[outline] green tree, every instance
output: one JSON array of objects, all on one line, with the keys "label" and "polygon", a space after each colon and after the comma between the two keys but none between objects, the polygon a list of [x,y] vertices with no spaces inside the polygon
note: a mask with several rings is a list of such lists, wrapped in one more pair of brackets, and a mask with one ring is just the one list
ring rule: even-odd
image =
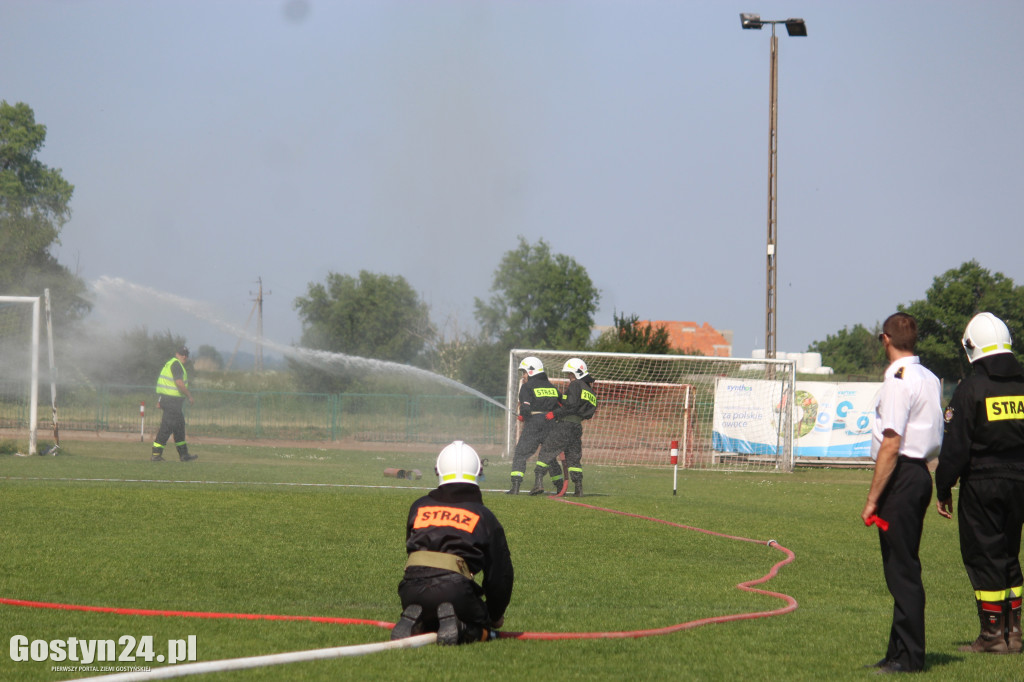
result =
[{"label": "green tree", "polygon": [[74,187],[62,178],[60,170],[47,167],[36,157],[45,144],[46,127],[35,122],[33,109],[23,103],[12,105],[0,100],[0,292],[9,295],[41,295],[45,288],[51,289],[51,307],[58,329],[80,318],[91,308],[84,297],[85,285],[79,278],[57,262],[50,252],[52,246],[59,243],[60,235],[71,214],[69,206]]},{"label": "green tree", "polygon": [[224,365],[223,355],[214,347],[210,345],[205,344],[199,346],[195,356],[196,361],[202,360],[205,367],[209,369],[217,370],[221,370]]},{"label": "green tree", "polygon": [[587,347],[595,314],[600,298],[600,292],[593,284],[585,269],[569,256],[551,253],[549,245],[541,238],[536,245],[531,245],[520,235],[518,247],[504,255],[495,273],[489,301],[475,299],[475,316],[481,327],[484,341],[496,343],[508,350],[514,347],[575,349]]},{"label": "green tree", "polygon": [[898,309],[914,316],[917,320],[919,336],[917,351],[923,363],[942,378],[955,381],[964,377],[970,372],[970,364],[961,346],[963,332],[971,318],[979,312],[990,312],[1004,320],[1009,328],[1014,342],[1014,351],[1019,354],[1024,348],[1024,287],[1016,286],[1012,280],[1001,273],[992,273],[973,259],[935,278],[924,299],[915,301]]},{"label": "green tree", "polygon": [[509,360],[509,348],[501,343],[478,341],[467,348],[460,366],[460,374],[459,381],[491,397],[500,397],[505,395]]},{"label": "green tree", "polygon": [[670,354],[672,350],[668,330],[665,324],[654,327],[648,322],[640,325],[638,315],[621,315],[613,313],[614,324],[612,329],[607,330],[600,335],[593,345],[593,350],[601,352],[608,352],[654,354]]},{"label": "green tree", "polygon": [[464,366],[467,358],[479,342],[470,334],[460,330],[457,319],[448,318],[441,328],[435,330],[434,341],[426,352],[424,366],[434,373],[465,384],[463,373]]},{"label": "green tree", "polygon": [[[325,283],[310,283],[307,296],[296,298],[295,305],[303,324],[302,345],[307,348],[354,356],[407,364],[416,362],[435,333],[429,319],[429,309],[403,277],[378,274],[361,271],[358,277],[329,273]],[[313,390],[329,391],[347,390],[363,373],[351,364],[340,374],[331,375],[321,370],[311,370],[292,363],[292,367],[303,376],[303,383]]]},{"label": "green tree", "polygon": [[882,346],[877,338],[881,327],[877,323],[873,332],[860,324],[856,324],[852,329],[844,328],[835,334],[826,336],[826,340],[813,342],[808,349],[811,352],[817,352],[821,354],[823,366],[832,367],[836,374],[846,374],[879,376],[883,373],[887,363]]}]

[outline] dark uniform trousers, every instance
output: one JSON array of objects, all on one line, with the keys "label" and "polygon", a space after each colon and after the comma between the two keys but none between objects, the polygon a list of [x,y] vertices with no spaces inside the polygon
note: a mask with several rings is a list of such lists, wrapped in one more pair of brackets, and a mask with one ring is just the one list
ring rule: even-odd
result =
[{"label": "dark uniform trousers", "polygon": [[1022,526],[1024,522],[1024,481],[1006,478],[985,478],[973,479],[969,477],[961,481],[958,517],[962,559],[972,585],[976,591],[999,591],[1024,584],[1019,558]]},{"label": "dark uniform trousers", "polygon": [[526,418],[523,423],[522,431],[514,451],[512,467],[512,477],[523,477],[528,458],[534,454],[549,434],[551,422],[545,419],[545,413],[535,413]]},{"label": "dark uniform trousers", "polygon": [[932,480],[925,461],[900,456],[889,482],[879,501],[877,515],[888,523],[888,531],[879,530],[883,568],[887,586],[894,600],[893,616],[886,658],[899,663],[909,670],[920,670],[924,667],[925,645],[925,593],[921,575],[922,571],[919,553],[924,518],[931,501],[932,491]]},{"label": "dark uniform trousers", "polygon": [[460,574],[446,570],[420,566],[407,567],[398,588],[403,609],[412,604],[418,604],[423,607],[422,622],[424,632],[437,632],[439,624],[436,612],[439,605],[445,602],[451,603],[459,619],[465,627],[461,640],[465,642],[481,640],[489,623],[489,617],[486,605],[481,597],[483,590],[476,582]]},{"label": "dark uniform trousers", "polygon": [[[183,453],[186,438],[185,421],[183,410],[184,397],[161,395],[158,403],[163,412],[161,422],[154,443],[164,446],[172,435],[179,454]],[[159,452],[161,448],[154,446],[154,453]]]},{"label": "dark uniform trousers", "polygon": [[551,424],[549,433],[543,444],[537,460],[537,466],[549,468],[552,482],[557,482],[556,488],[561,486],[562,473],[557,463],[557,456],[564,451],[566,467],[570,474],[577,473],[581,480],[582,440],[583,427],[579,421],[561,420]]}]

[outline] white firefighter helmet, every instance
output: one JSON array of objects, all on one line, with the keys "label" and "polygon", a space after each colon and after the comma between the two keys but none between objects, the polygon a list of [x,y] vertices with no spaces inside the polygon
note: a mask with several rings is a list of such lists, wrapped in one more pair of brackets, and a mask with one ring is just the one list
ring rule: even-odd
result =
[{"label": "white firefighter helmet", "polygon": [[587,367],[584,361],[578,358],[572,358],[566,361],[562,369],[562,373],[571,373],[578,379],[580,379],[588,373]]},{"label": "white firefighter helmet", "polygon": [[465,482],[478,485],[477,480],[481,470],[481,463],[477,452],[463,441],[457,440],[446,446],[440,453],[436,462],[436,471],[439,478],[439,485],[461,482]]},{"label": "white firefighter helmet", "polygon": [[1011,337],[1007,325],[999,318],[988,312],[983,312],[974,316],[966,327],[962,341],[963,346],[971,363],[981,358],[1000,353],[1012,353]]},{"label": "white firefighter helmet", "polygon": [[544,372],[543,364],[540,359],[534,356],[528,356],[522,360],[519,366],[519,369],[526,372],[528,376],[532,377],[536,374]]}]

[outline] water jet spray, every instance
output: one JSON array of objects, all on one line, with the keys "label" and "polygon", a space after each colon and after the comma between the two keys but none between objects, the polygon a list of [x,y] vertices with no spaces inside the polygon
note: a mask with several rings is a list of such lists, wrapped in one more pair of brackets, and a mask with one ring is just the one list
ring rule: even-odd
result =
[{"label": "water jet spray", "polygon": [[261,344],[292,359],[314,367],[327,370],[354,368],[399,373],[424,378],[472,395],[506,411],[512,412],[510,408],[478,391],[459,382],[431,371],[399,363],[350,355],[328,351],[311,349],[277,343],[264,337],[258,338],[245,330],[224,321],[221,316],[207,304],[132,283],[120,278],[102,276],[92,284],[97,295],[111,297],[129,295],[151,301],[155,299],[172,306],[231,335],[256,344]]}]

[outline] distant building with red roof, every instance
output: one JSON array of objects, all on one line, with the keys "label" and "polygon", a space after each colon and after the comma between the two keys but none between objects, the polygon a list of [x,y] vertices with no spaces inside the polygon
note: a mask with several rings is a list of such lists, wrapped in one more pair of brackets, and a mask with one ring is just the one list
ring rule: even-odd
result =
[{"label": "distant building with red roof", "polygon": [[674,350],[685,353],[696,351],[707,357],[732,357],[732,332],[727,330],[720,332],[706,322],[700,327],[695,322],[683,321],[638,321],[637,324],[642,325],[650,324],[654,330],[664,325],[669,336],[670,345]]}]

